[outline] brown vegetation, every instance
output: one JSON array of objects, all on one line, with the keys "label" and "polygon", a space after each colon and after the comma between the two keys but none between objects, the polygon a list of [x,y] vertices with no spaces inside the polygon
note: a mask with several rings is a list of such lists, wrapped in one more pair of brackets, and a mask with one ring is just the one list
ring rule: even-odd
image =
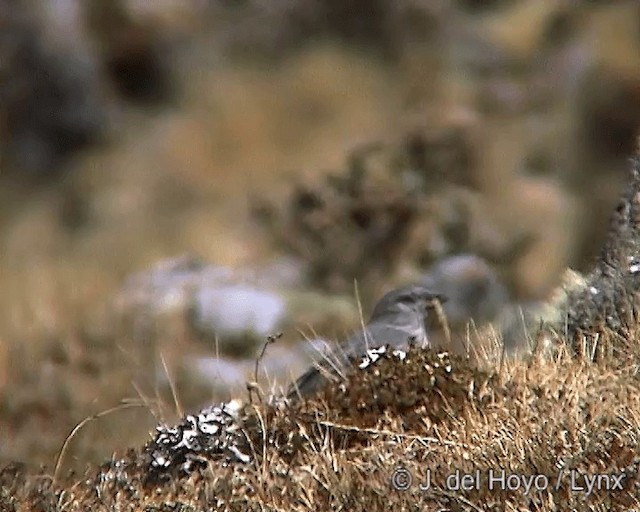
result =
[{"label": "brown vegetation", "polygon": [[[175,2],[187,11],[194,5],[211,7],[178,29],[183,46],[174,45],[166,24],[145,22],[145,13],[102,18],[98,8],[128,3],[96,1],[91,39],[101,47],[90,55],[100,73],[60,65],[76,60],[61,56],[30,17],[15,21],[13,6],[38,3],[14,1],[0,13],[7,26],[0,47],[3,56],[0,116],[3,177],[53,172],[51,188],[32,189],[3,179],[0,189],[0,511],[137,510],[421,510],[441,507],[452,510],[627,510],[640,507],[638,438],[640,431],[638,368],[637,270],[638,162],[597,266],[590,266],[604,238],[607,214],[619,192],[640,121],[638,2],[437,2],[421,11],[424,1],[376,2],[367,27],[344,17],[344,2],[196,2]],[[202,348],[178,329],[161,332],[158,346],[168,365],[149,347],[117,334],[109,302],[129,274],[187,250],[222,265],[260,264],[284,248],[271,247],[246,217],[246,193],[276,195],[276,228],[291,226],[282,189],[290,178],[324,197],[329,225],[350,211],[351,222],[321,232],[322,244],[337,236],[329,253],[334,260],[343,242],[361,228],[362,246],[342,269],[331,268],[312,242],[298,231],[299,254],[320,267],[318,285],[350,292],[354,276],[376,283],[406,270],[399,261],[431,262],[421,221],[425,203],[406,199],[399,180],[368,182],[373,194],[352,204],[323,181],[328,174],[338,175],[337,183],[360,165],[371,178],[379,171],[428,170],[429,187],[445,175],[467,203],[490,205],[478,227],[495,225],[507,249],[526,234],[526,254],[509,265],[512,289],[520,298],[541,298],[554,287],[567,264],[587,272],[586,285],[569,293],[567,314],[539,334],[519,332],[538,345],[531,360],[504,360],[495,334],[471,333],[474,342],[488,348],[479,368],[458,357],[412,350],[404,360],[389,354],[312,401],[289,406],[277,400],[243,401],[223,423],[234,434],[222,444],[217,437],[189,436],[207,443],[173,451],[199,414],[183,415],[222,398],[217,391],[179,370],[180,356]],[[549,480],[549,488],[532,492],[488,490],[488,470]],[[345,145],[381,139],[391,158],[344,161]],[[172,99],[173,110],[143,110],[111,97],[114,90],[138,99]],[[476,490],[445,489],[445,476],[457,470],[482,476]],[[621,480],[623,489],[571,490],[571,476],[600,477],[600,486]],[[366,252],[379,232],[390,234],[400,219],[411,221],[382,240],[389,250],[379,262]],[[317,327],[326,311],[311,311],[295,328]],[[211,433],[220,422],[215,410],[200,424]],[[393,489],[408,479],[398,466],[414,475],[410,490]],[[29,69],[47,73],[49,80],[34,81]],[[430,469],[431,490],[418,489]],[[466,229],[485,243],[493,235]],[[476,249],[483,244],[455,245],[454,250]],[[90,148],[106,132],[108,145]],[[433,208],[450,206],[449,196],[442,197]],[[126,80],[131,69],[140,77],[132,84]],[[160,450],[159,434],[171,434]],[[177,456],[154,465],[167,452]],[[308,209],[297,222],[310,221]]]},{"label": "brown vegetation", "polygon": [[[165,471],[151,468],[153,445],[119,454],[99,468],[89,468],[85,474],[52,482],[51,477],[28,475],[15,466],[4,467],[2,502],[6,510],[108,510],[118,506],[138,510],[200,510],[211,508],[218,510],[337,510],[348,505],[351,510],[413,510],[442,507],[454,510],[570,510],[627,510],[638,505],[640,458],[637,452],[640,398],[635,365],[621,364],[612,359],[597,363],[583,357],[571,357],[565,352],[553,360],[538,358],[488,371],[472,370],[464,360],[436,353],[413,350],[403,359],[390,355],[365,370],[354,371],[344,387],[329,389],[316,400],[296,405],[245,405],[238,417],[248,463],[214,450],[194,450],[190,465],[176,463]],[[490,470],[496,479],[501,473],[536,479],[536,487],[526,494],[524,480],[508,480],[510,487],[502,489],[498,479],[490,489]],[[479,476],[470,490],[457,490],[445,479],[456,472]],[[611,475],[600,479],[600,488],[587,495],[583,476]],[[409,471],[414,480],[407,490],[399,490]],[[634,342],[626,346],[636,359],[639,355]],[[430,488],[422,491],[417,484],[425,482],[429,473]],[[616,337],[605,337],[603,343],[619,342]],[[621,489],[612,483],[620,479]]]},{"label": "brown vegetation", "polygon": [[[131,508],[161,510],[174,507],[184,510],[213,508],[223,510],[336,510],[346,506],[353,510],[408,510],[443,507],[455,510],[554,510],[577,508],[584,510],[626,510],[640,505],[640,455],[637,450],[640,427],[640,389],[636,377],[639,359],[636,290],[625,278],[636,275],[635,265],[619,267],[636,257],[635,212],[640,186],[640,161],[636,159],[629,183],[614,216],[609,238],[586,289],[569,295],[567,325],[574,338],[562,340],[552,355],[539,343],[528,360],[505,361],[501,350],[487,350],[483,366],[472,367],[469,361],[440,351],[411,349],[407,352],[382,352],[378,360],[352,367],[344,381],[328,386],[313,400],[291,403],[279,396],[266,401],[222,404],[185,416],[177,426],[159,425],[154,439],[141,448],[130,449],[97,468],[88,468],[81,478],[54,473],[53,477],[27,475],[18,465],[7,465],[1,472],[3,506],[10,510],[62,510]],[[617,300],[598,302],[583,310],[583,293],[593,294],[593,283],[606,277],[625,297],[623,312]],[[612,313],[626,320],[623,330],[613,330]],[[588,349],[571,352],[572,343]],[[578,310],[584,313],[577,320],[572,312]],[[466,487],[457,487],[462,477]]]}]

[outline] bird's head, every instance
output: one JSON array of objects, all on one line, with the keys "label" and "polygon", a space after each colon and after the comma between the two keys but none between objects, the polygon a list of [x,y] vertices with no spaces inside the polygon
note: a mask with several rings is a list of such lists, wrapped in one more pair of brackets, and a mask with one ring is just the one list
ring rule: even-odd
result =
[{"label": "bird's head", "polygon": [[420,317],[424,317],[427,311],[435,306],[436,301],[442,302],[446,302],[446,297],[441,294],[435,293],[423,286],[419,285],[410,285],[390,291],[381,298],[376,305],[371,316],[371,320],[375,320],[387,316],[402,314],[410,315]]}]

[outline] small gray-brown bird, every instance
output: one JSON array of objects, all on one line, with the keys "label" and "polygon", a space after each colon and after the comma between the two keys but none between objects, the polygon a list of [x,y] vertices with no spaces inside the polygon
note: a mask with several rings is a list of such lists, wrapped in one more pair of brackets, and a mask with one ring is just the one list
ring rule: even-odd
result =
[{"label": "small gray-brown bird", "polygon": [[336,376],[340,370],[350,359],[365,356],[369,349],[387,345],[395,349],[407,347],[411,344],[424,347],[430,346],[425,325],[425,317],[436,301],[444,302],[446,298],[442,295],[435,293],[421,285],[410,285],[389,292],[377,303],[365,328],[350,338],[332,360],[327,358],[316,363],[292,384],[287,393],[289,399],[310,396],[321,388],[332,376]]}]

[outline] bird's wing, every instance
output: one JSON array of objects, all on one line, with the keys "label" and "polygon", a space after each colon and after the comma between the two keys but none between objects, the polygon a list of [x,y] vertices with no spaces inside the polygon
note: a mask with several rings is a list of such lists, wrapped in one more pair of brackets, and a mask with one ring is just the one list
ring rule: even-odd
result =
[{"label": "bird's wing", "polygon": [[415,343],[421,343],[422,332],[415,332],[410,328],[404,328],[397,326],[373,323],[367,326],[366,331],[366,341],[364,332],[359,332],[347,341],[347,354],[351,357],[357,357],[364,356],[367,349],[377,348],[383,345],[389,345],[393,347],[408,346],[413,335],[416,337]]},{"label": "bird's wing", "polygon": [[[330,357],[316,363],[311,367],[290,386],[287,392],[287,398],[292,399],[309,396],[317,391],[330,380],[337,379],[341,373],[341,369],[349,360],[365,356],[367,349],[377,348],[383,345],[389,345],[396,348],[408,345],[414,332],[409,328],[375,323],[366,326],[366,332],[360,331],[354,335]],[[420,343],[420,338],[415,342]]]}]

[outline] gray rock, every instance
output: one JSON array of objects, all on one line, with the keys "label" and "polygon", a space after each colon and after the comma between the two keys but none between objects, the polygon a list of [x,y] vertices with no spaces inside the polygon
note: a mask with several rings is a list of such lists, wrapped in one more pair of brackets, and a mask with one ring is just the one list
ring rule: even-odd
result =
[{"label": "gray rock", "polygon": [[288,309],[285,294],[278,287],[279,280],[290,285],[299,279],[299,270],[285,262],[278,263],[272,266],[275,270],[271,272],[269,267],[238,270],[210,264],[189,255],[159,262],[152,269],[138,273],[128,278],[115,300],[115,307],[119,314],[123,327],[131,333],[135,339],[154,340],[160,336],[173,337],[189,333],[202,340],[216,342],[218,349],[221,353],[253,353],[246,351],[270,334],[275,334],[286,318]]},{"label": "gray rock", "polygon": [[159,262],[150,270],[137,273],[127,279],[116,300],[118,308],[122,311],[131,311],[143,309],[154,315],[175,310],[184,310],[189,303],[191,293],[197,285],[200,276],[206,269],[210,272],[216,272],[216,278],[221,280],[231,278],[231,270],[221,267],[207,267],[205,263],[194,257],[186,255]]},{"label": "gray rock", "polygon": [[206,283],[196,290],[192,299],[192,316],[196,329],[216,335],[221,340],[248,335],[263,338],[275,332],[284,319],[287,311],[286,302],[282,295],[278,293],[260,289],[247,284],[231,284],[218,286]]}]

